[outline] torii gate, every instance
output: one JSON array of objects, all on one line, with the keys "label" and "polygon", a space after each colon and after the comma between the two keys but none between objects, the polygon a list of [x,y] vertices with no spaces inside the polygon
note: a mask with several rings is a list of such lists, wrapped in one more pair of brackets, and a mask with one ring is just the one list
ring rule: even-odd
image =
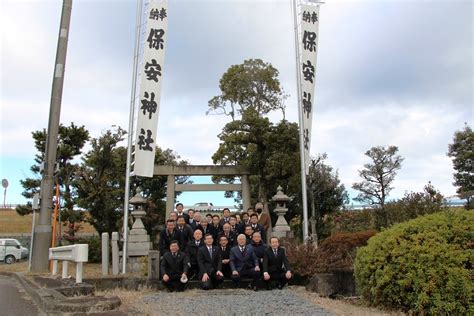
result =
[{"label": "torii gate", "polygon": [[[153,176],[167,176],[166,207],[166,220],[168,217],[170,211],[174,209],[175,196],[175,192],[196,191],[241,191],[242,195],[243,209],[246,210],[251,206],[249,178],[250,172],[244,168],[239,166],[227,166],[205,165],[175,166],[155,165]],[[240,184],[176,184],[175,176],[240,176],[241,182]]]}]

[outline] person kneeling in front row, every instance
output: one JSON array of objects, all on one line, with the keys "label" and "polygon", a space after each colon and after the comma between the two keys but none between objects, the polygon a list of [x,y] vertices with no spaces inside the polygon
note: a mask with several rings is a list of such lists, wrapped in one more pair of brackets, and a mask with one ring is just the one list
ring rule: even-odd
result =
[{"label": "person kneeling in front row", "polygon": [[267,289],[271,289],[271,283],[276,281],[278,289],[282,289],[288,281],[292,276],[291,270],[289,264],[289,262],[284,249],[280,247],[279,243],[279,239],[276,237],[272,237],[270,240],[270,247],[267,248],[264,253],[263,264],[263,276],[267,286]]},{"label": "person kneeling in front row", "polygon": [[187,254],[179,250],[179,245],[178,241],[174,240],[170,244],[170,252],[164,253],[161,263],[161,272],[163,276],[162,279],[163,283],[171,293],[173,290],[184,291],[185,287],[187,283],[187,274],[189,267],[189,258]]},{"label": "person kneeling in front row", "polygon": [[258,290],[258,281],[260,274],[259,262],[257,257],[252,246],[246,244],[246,237],[244,234],[240,234],[237,238],[237,245],[231,249],[230,256],[230,265],[232,273],[231,277],[235,287],[237,287],[240,283],[241,278],[246,277],[251,277],[253,280],[249,287],[255,289],[253,290]]},{"label": "person kneeling in front row", "polygon": [[199,267],[199,278],[201,281],[201,285],[202,289],[207,290],[217,287],[223,280],[222,265],[222,261],[221,256],[219,251],[219,247],[213,245],[213,235],[209,233],[205,235],[204,240],[205,245],[201,247],[198,252],[197,259]]}]

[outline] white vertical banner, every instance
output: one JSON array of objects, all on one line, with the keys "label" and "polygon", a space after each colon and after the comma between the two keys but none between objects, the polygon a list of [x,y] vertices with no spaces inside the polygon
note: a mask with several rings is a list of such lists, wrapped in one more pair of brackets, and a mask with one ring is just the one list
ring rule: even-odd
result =
[{"label": "white vertical banner", "polygon": [[157,142],[157,129],[160,103],[163,68],[167,34],[168,6],[167,0],[152,0],[149,4],[146,16],[146,32],[144,36],[143,59],[142,65],[140,70],[141,76],[140,93],[138,97],[138,110],[133,174],[137,176],[152,177],[154,168],[154,159]]},{"label": "white vertical banner", "polygon": [[303,114],[303,120],[302,124],[303,134],[305,166],[306,174],[308,174],[310,159],[311,131],[312,131],[312,118],[314,110],[314,91],[316,76],[316,67],[318,46],[319,18],[319,6],[301,4],[301,34],[300,38],[301,56],[300,74],[301,82],[301,99],[300,110]]}]

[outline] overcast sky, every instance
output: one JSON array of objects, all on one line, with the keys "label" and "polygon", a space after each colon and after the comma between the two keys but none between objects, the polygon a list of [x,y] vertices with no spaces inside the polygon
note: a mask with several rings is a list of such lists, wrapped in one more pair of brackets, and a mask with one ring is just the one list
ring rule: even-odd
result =
[{"label": "overcast sky", "polygon": [[[363,153],[373,146],[397,145],[405,160],[395,182],[391,198],[398,198],[408,191],[420,191],[429,180],[446,196],[454,195],[452,161],[445,155],[454,132],[463,128],[465,121],[473,126],[473,1],[369,1],[346,1],[328,0],[321,8],[316,96],[311,149],[312,155],[327,152],[329,164],[339,171],[339,175],[346,188],[359,179],[357,171],[368,161]],[[218,82],[228,67],[250,58],[260,58],[273,64],[280,72],[282,87],[291,95],[287,102],[287,119],[297,122],[295,65],[292,18],[290,1],[231,1],[182,1],[172,0],[169,5],[168,43],[165,60],[158,132],[158,146],[171,148],[193,164],[210,164],[212,155],[218,147],[217,135],[229,118],[205,115],[208,100],[219,93]],[[47,126],[54,64],[62,0],[0,0],[1,58],[1,76],[0,177],[10,180],[6,203],[23,203],[19,180],[31,175],[29,169],[35,153],[31,132]],[[61,116],[62,124],[85,125],[94,138],[114,124],[128,129],[136,1],[90,0],[74,0],[72,14]],[[181,199],[187,204],[208,200],[208,196],[202,194]],[[222,193],[210,195],[209,200],[217,204]],[[275,120],[282,118],[278,112],[270,116]],[[349,190],[351,197],[355,197],[355,191]]]}]

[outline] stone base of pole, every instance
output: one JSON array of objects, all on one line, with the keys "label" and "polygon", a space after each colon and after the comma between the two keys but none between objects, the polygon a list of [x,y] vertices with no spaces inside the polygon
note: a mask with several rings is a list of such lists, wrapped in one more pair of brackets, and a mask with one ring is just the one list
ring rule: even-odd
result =
[{"label": "stone base of pole", "polygon": [[[35,228],[35,241],[33,245],[32,268],[32,272],[40,273],[49,271],[49,248],[51,244],[51,235],[52,231],[50,225],[37,225]],[[44,247],[48,244],[49,246]]]}]

